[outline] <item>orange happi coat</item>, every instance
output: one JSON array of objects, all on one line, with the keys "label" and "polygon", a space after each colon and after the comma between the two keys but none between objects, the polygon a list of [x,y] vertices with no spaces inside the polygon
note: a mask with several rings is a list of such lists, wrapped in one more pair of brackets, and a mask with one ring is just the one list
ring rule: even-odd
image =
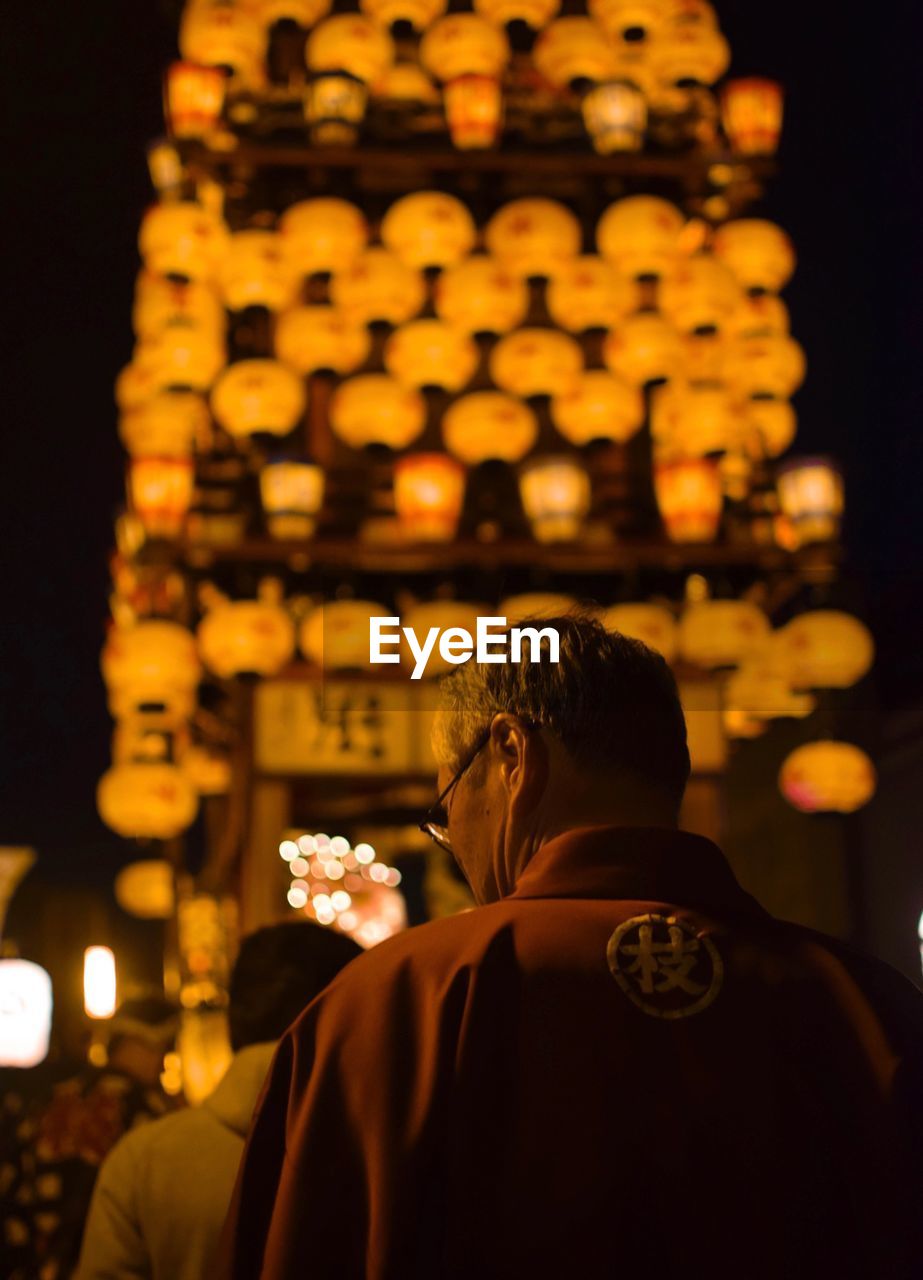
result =
[{"label": "orange happi coat", "polygon": [[540,849],[507,900],[406,932],[354,961],[305,1012],[280,1045],[249,1139],[225,1236],[224,1276],[252,1280],[490,1280],[709,1277],[761,1280],[923,1276],[916,1230],[920,1219],[920,1086],[923,1057],[923,995],[897,973],[822,936],[772,920],[738,885],[718,848],[700,837],[661,829],[587,828],[558,837]]}]

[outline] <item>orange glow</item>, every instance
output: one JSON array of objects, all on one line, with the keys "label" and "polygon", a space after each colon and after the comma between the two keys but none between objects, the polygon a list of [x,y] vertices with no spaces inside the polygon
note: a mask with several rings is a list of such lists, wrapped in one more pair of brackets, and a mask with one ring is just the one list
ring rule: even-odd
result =
[{"label": "orange glow", "polygon": [[131,507],[141,521],[149,537],[173,539],[180,536],[192,500],[194,481],[194,466],[191,458],[175,457],[136,457],[129,462],[128,487]]},{"label": "orange glow", "polygon": [[495,142],[500,129],[503,111],[503,96],[499,81],[491,76],[471,74],[459,77],[447,83],[444,91],[445,111],[453,144],[461,150],[490,148]]},{"label": "orange glow", "polygon": [[226,75],[219,67],[202,65],[186,61],[175,61],[168,67],[165,79],[165,113],[171,134],[179,139],[205,137],[219,122],[225,99]]},{"label": "orange glow", "polygon": [[783,89],[776,81],[760,78],[747,78],[729,81],[724,87],[721,97],[721,112],[723,126],[733,149],[744,155],[770,155],[776,151],[781,133],[783,113]]},{"label": "orange glow", "polygon": [[394,488],[395,506],[399,522],[409,538],[422,541],[450,541],[454,536],[462,508],[465,488],[465,470],[460,464],[444,453],[421,453],[402,457],[396,461],[394,471]]},{"label": "orange glow", "polygon": [[710,542],[716,538],[722,513],[723,497],[721,477],[717,464],[706,458],[657,461],[654,469],[655,491],[659,510],[670,541],[681,543]]}]

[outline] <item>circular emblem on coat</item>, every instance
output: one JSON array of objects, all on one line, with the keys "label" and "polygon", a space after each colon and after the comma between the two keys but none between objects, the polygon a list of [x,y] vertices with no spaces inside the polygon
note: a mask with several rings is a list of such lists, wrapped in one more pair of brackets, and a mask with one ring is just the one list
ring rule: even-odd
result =
[{"label": "circular emblem on coat", "polygon": [[712,940],[703,934],[697,934],[693,926],[672,916],[647,914],[624,921],[612,934],[607,947],[607,960],[612,975],[621,990],[635,1006],[650,1016],[665,1019],[686,1018],[702,1012],[715,1000],[722,986],[724,970],[722,959]]}]

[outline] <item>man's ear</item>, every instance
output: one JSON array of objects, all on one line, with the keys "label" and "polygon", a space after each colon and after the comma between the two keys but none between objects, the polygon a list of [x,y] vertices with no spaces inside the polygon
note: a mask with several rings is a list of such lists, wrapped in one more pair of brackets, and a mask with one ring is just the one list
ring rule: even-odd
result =
[{"label": "man's ear", "polygon": [[498,713],[492,721],[490,733],[490,751],[499,765],[501,783],[511,795],[521,795],[533,801],[544,789],[547,772],[547,753],[538,733],[527,728],[519,718],[509,713]]}]

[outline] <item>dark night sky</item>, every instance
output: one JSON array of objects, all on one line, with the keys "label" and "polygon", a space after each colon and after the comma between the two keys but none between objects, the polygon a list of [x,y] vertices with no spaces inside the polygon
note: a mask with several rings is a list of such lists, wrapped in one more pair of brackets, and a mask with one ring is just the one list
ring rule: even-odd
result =
[{"label": "dark night sky", "polygon": [[[0,843],[29,842],[71,879],[103,874],[123,855],[96,818],[93,789],[108,760],[110,726],[97,664],[106,610],[106,558],[121,487],[121,463],[112,398],[112,379],[131,353],[130,302],[137,262],[135,239],[140,216],[150,197],[143,146],[160,131],[159,76],[175,49],[173,18],[153,0],[91,0],[78,8],[39,0],[6,16],[3,46],[5,211],[11,221],[3,243],[4,277],[10,289],[4,349],[0,657]],[[782,171],[762,210],[787,226],[800,253],[800,268],[787,293],[795,332],[809,354],[809,380],[798,398],[801,419],[798,449],[835,452],[847,465],[849,564],[879,642],[876,691],[886,709],[908,704],[923,693],[923,671],[915,609],[923,584],[923,358],[917,351],[923,340],[920,126],[923,121],[923,81],[917,66],[921,23],[908,6],[880,6],[873,22],[846,7],[720,0],[717,7],[734,52],[733,73],[777,75],[789,89]]]}]

